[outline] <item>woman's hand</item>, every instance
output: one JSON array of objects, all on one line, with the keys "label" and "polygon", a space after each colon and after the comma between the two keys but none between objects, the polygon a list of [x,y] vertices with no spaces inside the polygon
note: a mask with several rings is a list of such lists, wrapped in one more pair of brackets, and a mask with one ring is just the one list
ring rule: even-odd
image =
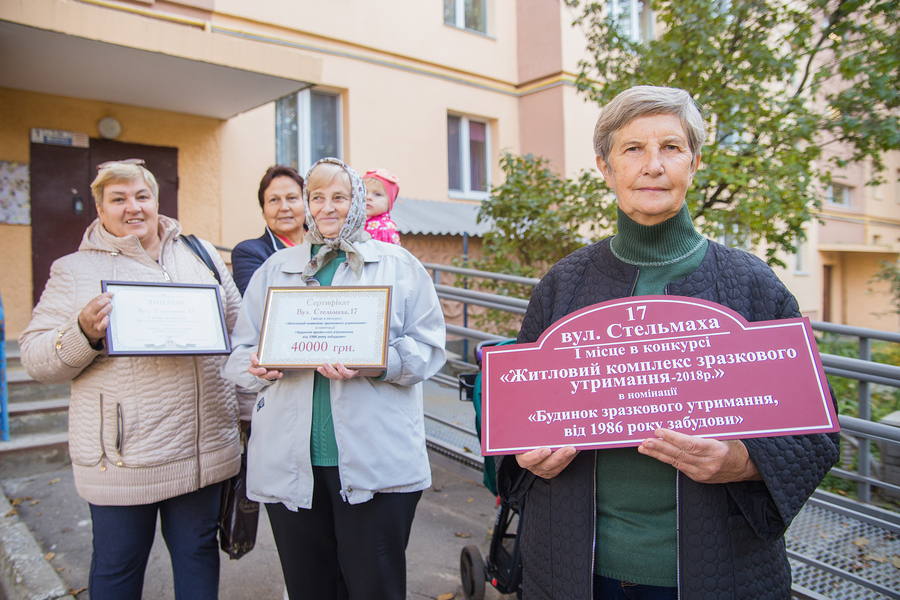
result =
[{"label": "woman's hand", "polygon": [[355,370],[347,368],[340,362],[333,364],[326,363],[317,368],[317,372],[329,379],[336,380],[342,380],[351,379],[357,377],[377,377],[381,375],[382,371],[378,370]]},{"label": "woman's hand", "polygon": [[270,381],[274,381],[283,377],[283,372],[276,370],[269,370],[264,367],[261,367],[259,362],[257,353],[253,352],[250,356],[250,365],[247,370],[252,375]]},{"label": "woman's hand", "polygon": [[550,448],[539,448],[516,456],[517,463],[522,467],[530,471],[539,477],[546,479],[551,479],[560,473],[574,458],[579,453],[573,446],[567,446],[552,452]]},{"label": "woman's hand", "polygon": [[656,437],[645,439],[638,448],[639,452],[671,465],[695,481],[702,483],[724,483],[762,479],[744,444],[738,440],[719,441],[714,439],[691,436],[663,428],[654,431]]},{"label": "woman's hand", "polygon": [[88,302],[79,314],[78,321],[80,327],[83,333],[93,347],[105,336],[106,329],[109,323],[109,316],[112,310],[112,292],[104,292]]}]

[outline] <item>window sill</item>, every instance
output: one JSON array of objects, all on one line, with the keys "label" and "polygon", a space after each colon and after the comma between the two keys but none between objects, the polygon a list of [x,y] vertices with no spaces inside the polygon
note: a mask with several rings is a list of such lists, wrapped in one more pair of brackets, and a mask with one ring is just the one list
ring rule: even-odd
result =
[{"label": "window sill", "polygon": [[491,195],[489,192],[464,192],[457,190],[449,190],[448,195],[451,199],[472,200],[483,201],[489,199]]},{"label": "window sill", "polygon": [[496,37],[490,35],[485,32],[480,31],[457,26],[450,23],[444,22],[445,26],[461,32],[472,34],[492,41],[496,41]]}]

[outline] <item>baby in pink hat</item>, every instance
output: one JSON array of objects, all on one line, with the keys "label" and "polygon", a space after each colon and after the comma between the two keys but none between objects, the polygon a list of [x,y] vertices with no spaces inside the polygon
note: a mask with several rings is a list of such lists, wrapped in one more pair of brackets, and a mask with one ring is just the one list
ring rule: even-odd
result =
[{"label": "baby in pink hat", "polygon": [[373,239],[401,246],[398,228],[391,218],[389,213],[399,193],[398,178],[384,169],[379,168],[365,172],[363,179],[366,189],[366,214],[367,218],[365,229]]}]

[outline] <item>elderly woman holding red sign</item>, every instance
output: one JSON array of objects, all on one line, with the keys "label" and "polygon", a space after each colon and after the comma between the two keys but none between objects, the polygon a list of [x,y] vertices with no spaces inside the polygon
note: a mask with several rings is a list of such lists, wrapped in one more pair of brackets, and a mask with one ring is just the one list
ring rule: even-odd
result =
[{"label": "elderly woman holding red sign", "polygon": [[[790,598],[791,577],[782,536],[794,517],[840,455],[837,433],[721,441],[659,428],[638,447],[577,452],[574,447],[536,449],[498,462],[498,486],[506,497],[524,498],[522,548],[524,600],[565,598],[574,600],[703,598],[708,599]],[[598,168],[618,199],[617,234],[583,248],[557,263],[534,289],[517,342],[535,342],[549,326],[569,314],[596,303],[633,296],[669,294],[704,299],[732,309],[751,322],[800,317],[798,303],[769,267],[753,255],[706,239],[694,229],[685,196],[699,165],[706,131],[699,111],[687,91],[639,85],[620,94],[605,107],[595,129],[594,142]]]},{"label": "elderly woman holding red sign", "polygon": [[[304,194],[308,232],[302,243],[275,253],[251,277],[232,338],[234,351],[223,367],[223,375],[258,395],[252,408],[252,430],[248,450],[248,497],[264,503],[272,528],[289,597],[293,600],[348,598],[406,600],[405,552],[417,503],[432,481],[425,441],[422,381],[434,375],[445,362],[445,325],[439,301],[428,272],[405,248],[375,240],[363,229],[366,217],[366,189],[357,173],[336,158],[325,158],[313,165],[306,178]],[[269,287],[303,288],[307,286],[392,286],[386,370],[352,369],[339,362],[325,363],[315,369],[268,369],[260,364],[257,352]]]}]

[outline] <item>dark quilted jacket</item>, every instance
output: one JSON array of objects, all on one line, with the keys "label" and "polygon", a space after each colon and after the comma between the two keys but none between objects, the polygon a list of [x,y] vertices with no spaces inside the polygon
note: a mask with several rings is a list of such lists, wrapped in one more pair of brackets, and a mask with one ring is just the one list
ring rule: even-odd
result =
[{"label": "dark quilted jacket", "polygon": [[[749,439],[743,440],[764,481],[721,484],[700,484],[678,473],[678,563],[680,599],[702,600],[790,598],[791,577],[783,539],[785,530],[839,456],[839,435],[815,435]],[[515,489],[519,468],[513,457],[506,457],[497,465],[500,493],[510,498],[527,490],[523,514],[523,531],[520,541],[524,566],[523,599],[590,600],[592,595],[595,518],[595,451],[583,451],[556,477],[547,481],[530,475]],[[637,278],[638,269],[613,257],[607,239],[574,252],[553,267],[534,290],[518,339],[519,343],[536,341],[545,329],[564,316],[598,302],[630,296]],[[795,299],[768,266],[754,255],[710,242],[705,259],[693,274],[668,286],[668,294],[705,299],[730,307],[751,322],[801,316]]]}]

